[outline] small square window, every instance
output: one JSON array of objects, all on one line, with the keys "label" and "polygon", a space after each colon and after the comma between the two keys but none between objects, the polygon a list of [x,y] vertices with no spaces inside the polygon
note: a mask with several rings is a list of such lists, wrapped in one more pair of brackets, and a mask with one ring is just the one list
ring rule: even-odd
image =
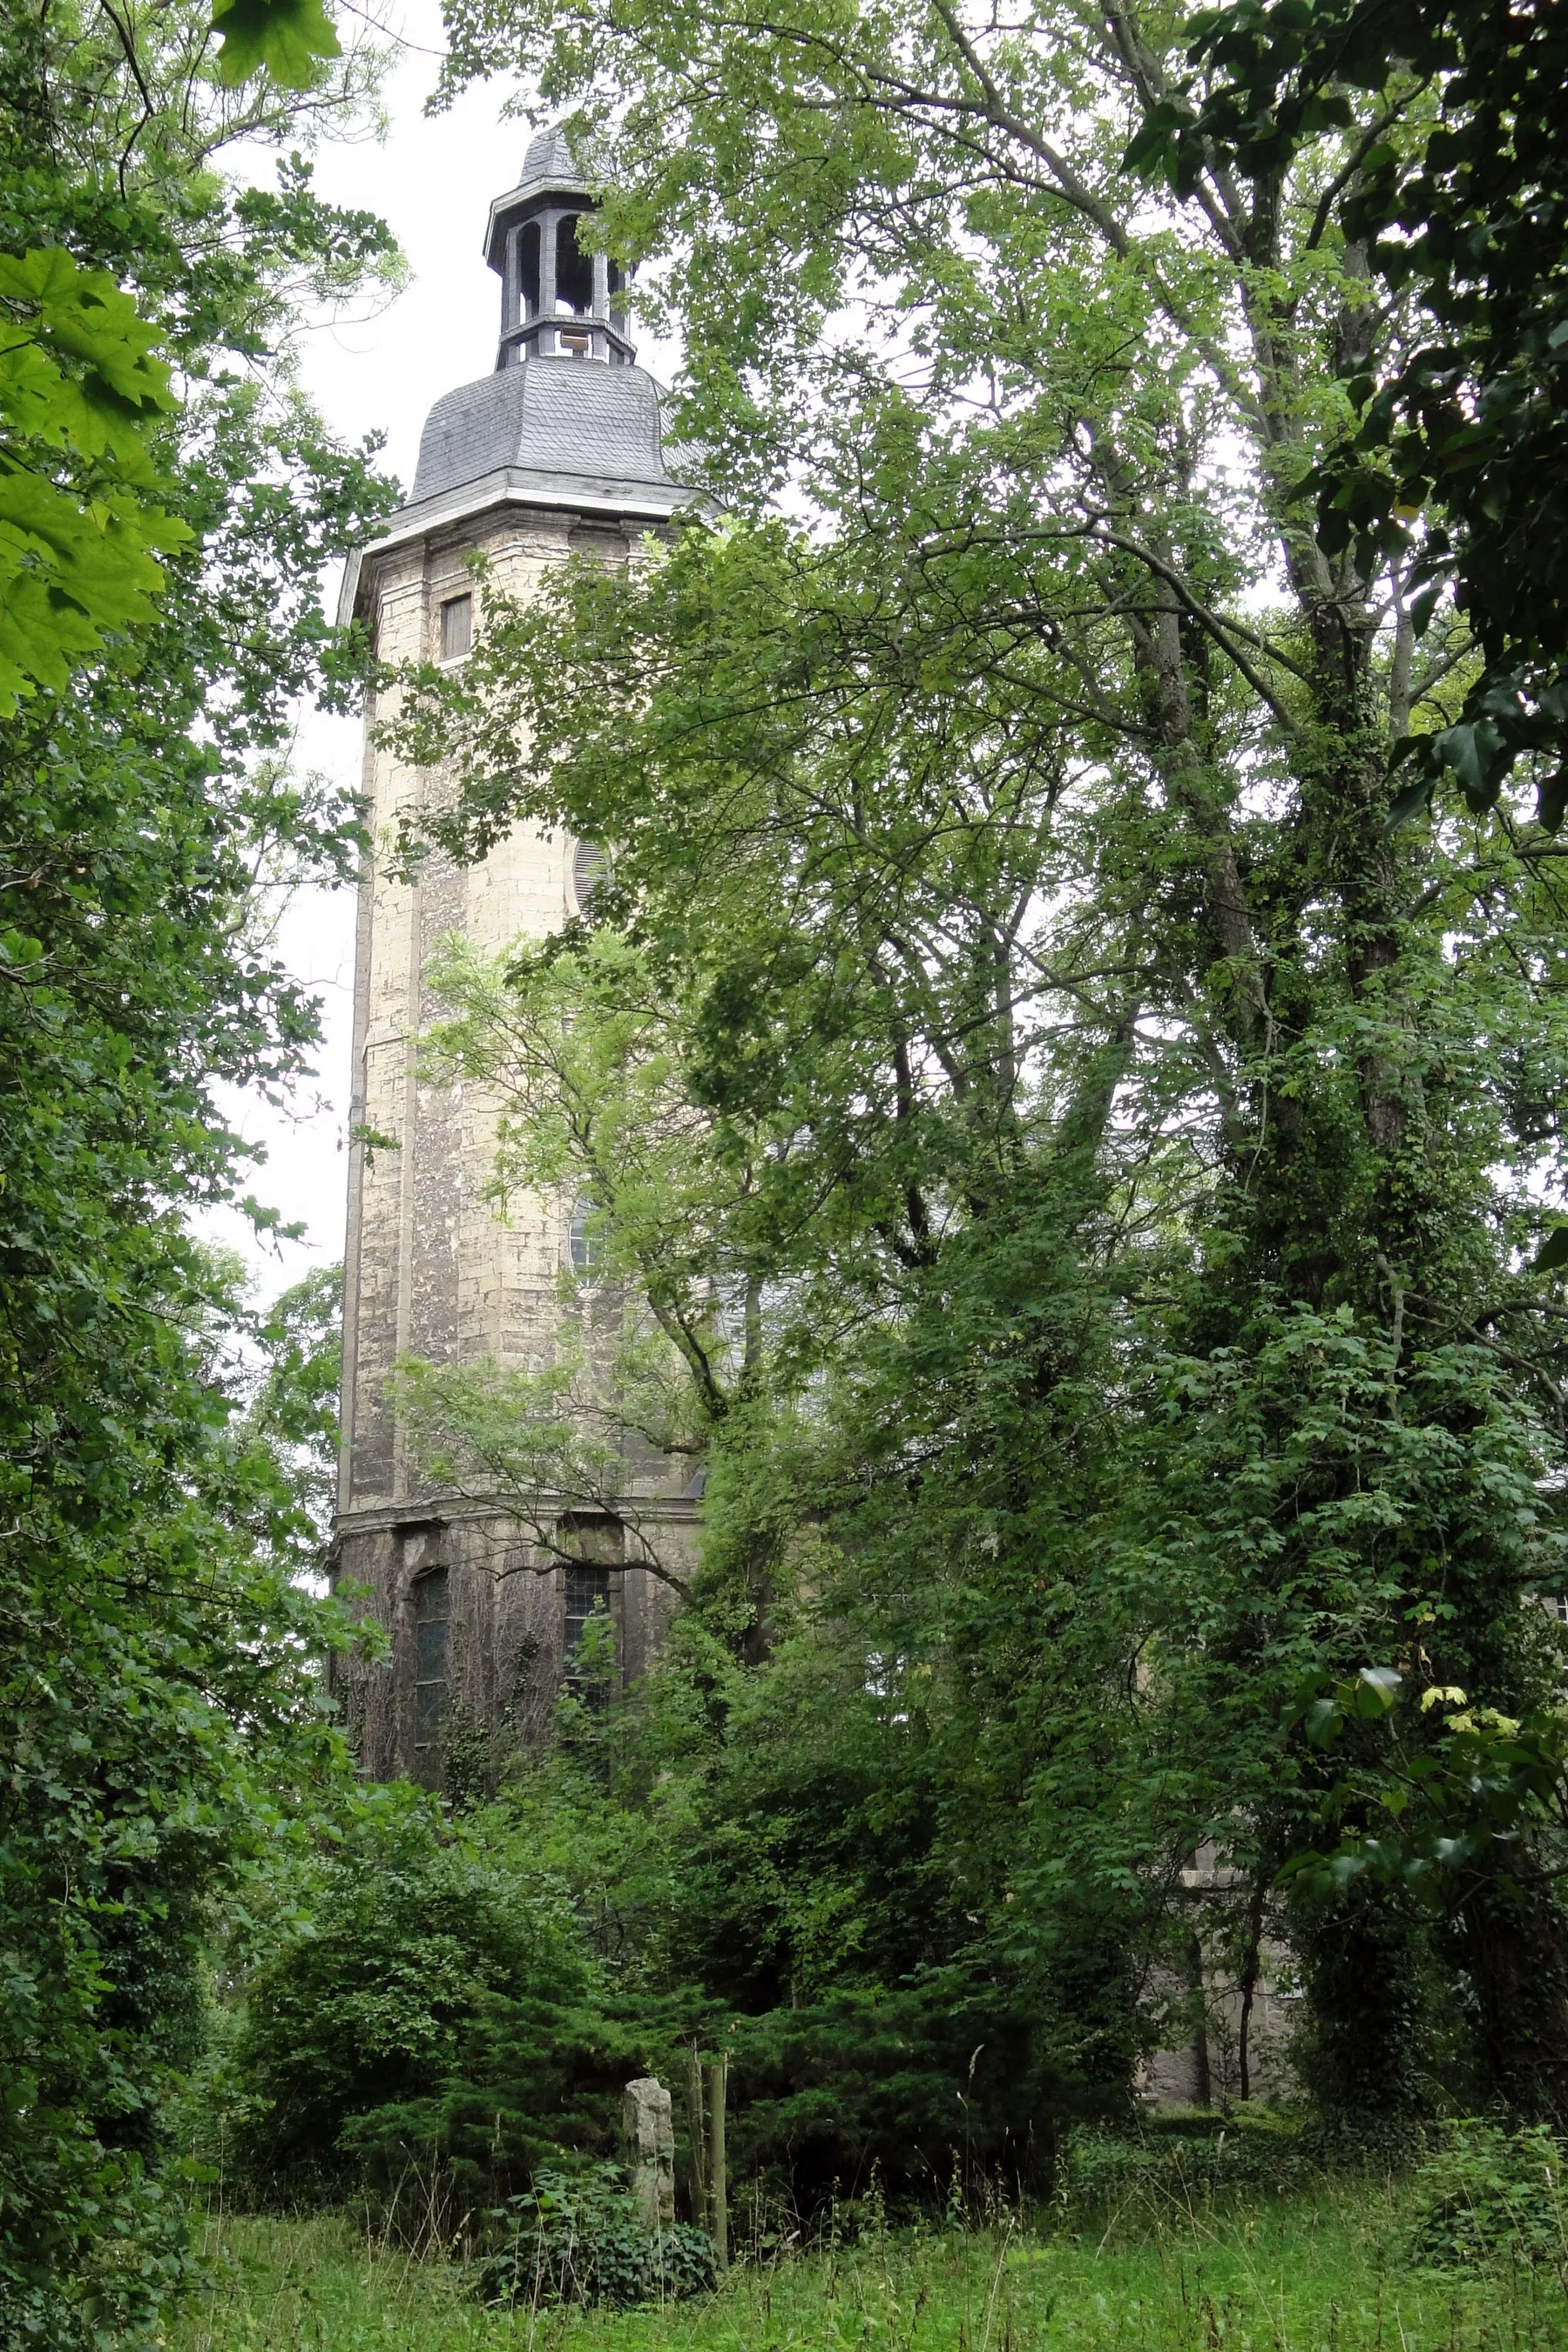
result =
[{"label": "small square window", "polygon": [[472,635],[472,598],[469,593],[444,601],[440,608],[441,635],[441,660],[451,661],[466,656],[470,650]]}]

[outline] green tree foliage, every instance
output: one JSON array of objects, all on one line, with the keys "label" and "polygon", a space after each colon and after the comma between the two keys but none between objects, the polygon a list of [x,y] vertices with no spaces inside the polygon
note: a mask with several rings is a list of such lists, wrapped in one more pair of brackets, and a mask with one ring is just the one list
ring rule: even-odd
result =
[{"label": "green tree foliage", "polygon": [[281,87],[298,89],[310,89],[321,78],[322,62],[341,56],[341,47],[334,26],[320,0],[217,0],[213,11],[213,26],[221,37],[216,66],[220,79],[230,87],[241,83],[262,68]]},{"label": "green tree foliage", "polygon": [[703,1981],[759,2019],[821,1985],[984,1984],[1000,2013],[1051,2021],[1023,2063],[1088,2099],[1116,2096],[1185,2003],[1198,1927],[1247,2014],[1267,1934],[1288,1928],[1303,1977],[1317,2080],[1341,2107],[1419,2110],[1445,2063],[1531,2112],[1568,2113],[1560,1811],[1551,1774],[1500,1753],[1500,1797],[1466,1798],[1447,1691],[1520,1734],[1556,1704],[1559,1637],[1532,1597],[1562,1586],[1563,1307],[1551,1256],[1563,1044],[1556,840],[1530,814],[1551,770],[1527,751],[1497,808],[1394,831],[1406,740],[1452,729],[1488,646],[1407,539],[1319,541],[1300,493],[1360,419],[1351,390],[1431,341],[1418,281],[1369,302],[1358,173],[1380,139],[1400,158],[1426,149],[1431,95],[1354,89],[1281,150],[1205,152],[1168,184],[1141,185],[1122,160],[1166,131],[1191,34],[1161,13],[1045,11],[988,28],[932,0],[759,11],[456,4],[452,77],[526,63],[602,142],[606,232],[688,330],[679,436],[729,510],[693,518],[624,574],[583,562],[528,605],[484,581],[477,647],[460,670],[414,677],[392,734],[408,757],[457,767],[462,789],[410,833],[472,856],[523,814],[612,846],[588,919],[540,950],[442,972],[451,1020],[436,1048],[510,1105],[500,1176],[587,1197],[635,1360],[660,1350],[710,1473],[698,1620],[729,1667],[691,1669],[691,1859],[711,1850]]},{"label": "green tree foliage", "polygon": [[1320,540],[1331,553],[1355,539],[1361,568],[1408,558],[1416,629],[1452,579],[1485,657],[1457,724],[1416,743],[1419,776],[1400,804],[1414,811],[1446,773],[1477,810],[1495,805],[1503,780],[1524,752],[1544,753],[1539,814],[1555,831],[1568,804],[1568,611],[1561,554],[1568,467],[1565,413],[1568,294],[1562,257],[1568,159],[1560,98],[1568,62],[1568,36],[1555,8],[1465,5],[1259,6],[1247,1],[1193,17],[1189,61],[1204,71],[1155,106],[1128,156],[1191,187],[1216,153],[1276,173],[1332,123],[1356,130],[1345,159],[1345,232],[1388,289],[1418,294],[1415,332],[1381,350],[1348,342],[1339,357],[1360,428],[1327,452],[1316,471]]},{"label": "green tree foliage", "polygon": [[[415,2228],[434,2206],[447,2225],[467,2210],[477,2235],[541,2165],[574,2172],[616,2152],[621,2084],[640,2072],[682,2085],[693,2043],[731,2058],[733,2169],[806,2211],[875,2173],[900,2200],[946,2196],[956,2156],[994,2175],[1034,2180],[1047,2173],[1056,2123],[1085,2111],[1079,2033],[1029,2009],[1037,1976],[1009,1989],[993,1967],[936,1963],[951,1904],[931,1846],[907,1829],[936,1781],[845,1668],[835,1675],[816,1644],[800,1643],[766,1681],[737,1675],[688,1622],[668,1672],[635,1704],[569,1685],[558,1699],[543,1752],[514,1769],[497,1799],[452,1815],[408,1790],[379,1791],[335,1843],[276,1885],[266,1956],[243,1975],[239,2021],[215,2103],[227,2099],[229,2178],[260,2200],[370,2193]],[[691,1705],[717,1673],[737,1702],[723,1720]],[[679,2177],[687,2182],[687,2117],[678,2097]]]},{"label": "green tree foliage", "polygon": [[[285,348],[304,280],[348,285],[395,264],[385,231],[318,203],[303,164],[286,165],[277,194],[231,192],[216,159],[233,135],[288,141],[300,110],[265,87],[228,100],[208,80],[205,10],[12,9],[0,30],[0,245],[14,353],[5,386],[5,465],[79,524],[19,549],[10,620],[35,632],[15,661],[22,696],[0,724],[0,1522],[5,1550],[0,1696],[4,2105],[0,2105],[0,2331],[7,2341],[72,2344],[151,2327],[184,2269],[183,2184],[166,2167],[163,2105],[199,2037],[202,1945],[211,1905],[313,1814],[320,1775],[338,1769],[316,1662],[332,1622],[296,1581],[304,1518],[287,1445],[237,1431],[247,1384],[234,1349],[245,1316],[229,1275],[191,1243],[186,1213],[231,1193],[245,1160],[215,1104],[219,1083],[282,1085],[310,1047],[317,1013],[273,957],[257,892],[290,872],[344,876],[358,853],[353,805],[291,782],[278,765],[295,696],[324,682],[332,659],[318,583],[322,562],[385,509],[366,451],[337,447],[305,409],[236,362]],[[362,55],[311,97],[319,120],[354,120],[374,76]],[[133,551],[159,545],[161,583]]]},{"label": "green tree foliage", "polygon": [[156,336],[106,271],[83,271],[67,252],[55,248],[0,257],[0,302],[5,303],[6,337],[0,361],[0,714],[14,711],[18,695],[41,683],[64,688],[71,661],[102,647],[105,631],[153,619],[152,594],[163,583],[152,549],[178,545],[187,530],[153,503],[134,495],[152,477],[144,423],[174,406],[167,366],[153,355]]},{"label": "green tree foliage", "polygon": [[258,1454],[271,1468],[263,1488],[276,1500],[267,1539],[275,1546],[287,1541],[302,1575],[318,1569],[331,1535],[337,1486],[342,1360],[342,1267],[320,1267],[279,1296],[256,1322],[255,1338],[262,1360],[244,1412],[232,1426],[231,1440],[245,1459]]}]

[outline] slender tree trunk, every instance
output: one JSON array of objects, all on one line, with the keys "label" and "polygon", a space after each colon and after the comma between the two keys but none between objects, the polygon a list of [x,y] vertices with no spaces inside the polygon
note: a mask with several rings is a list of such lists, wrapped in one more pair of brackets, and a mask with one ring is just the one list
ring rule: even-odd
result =
[{"label": "slender tree trunk", "polygon": [[690,2151],[690,2184],[693,2220],[698,2227],[706,2231],[709,2225],[706,2147],[702,2074],[697,2043],[692,2042],[689,2057],[688,2087],[689,2126]]},{"label": "slender tree trunk", "polygon": [[709,2105],[709,2199],[711,2234],[721,2271],[728,2267],[727,2179],[725,2137],[728,2057],[723,2053],[708,2067]]},{"label": "slender tree trunk", "polygon": [[1189,1939],[1187,1955],[1189,1979],[1194,1997],[1193,2047],[1195,2105],[1205,2108],[1211,2105],[1213,2094],[1212,2074],[1204,1998],[1204,1959],[1200,1937],[1194,1933]]},{"label": "slender tree trunk", "polygon": [[1268,1875],[1260,1861],[1255,1880],[1247,1917],[1247,1938],[1244,1949],[1240,1979],[1241,2000],[1237,2042],[1239,2098],[1246,2103],[1251,2095],[1249,2033],[1260,1963],[1260,1953]]},{"label": "slender tree trunk", "polygon": [[1471,1893],[1462,1907],[1455,1956],[1468,1976],[1476,1997],[1489,2074],[1515,2111],[1530,2119],[1552,2123],[1560,2129],[1568,2122],[1568,1928],[1551,1890],[1533,1893],[1503,1885],[1489,1877]]}]

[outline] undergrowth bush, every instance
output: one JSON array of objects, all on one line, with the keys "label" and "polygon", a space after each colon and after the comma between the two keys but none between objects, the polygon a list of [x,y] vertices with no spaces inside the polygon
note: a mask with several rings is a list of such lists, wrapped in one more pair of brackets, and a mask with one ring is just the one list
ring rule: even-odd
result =
[{"label": "undergrowth bush", "polygon": [[1446,2126],[1440,2145],[1415,2171],[1411,2233],[1411,2257],[1420,2265],[1443,2269],[1508,2264],[1549,2264],[1568,2273],[1568,2211],[1564,2206],[1563,2180],[1563,2147],[1545,2125],[1511,2130],[1479,2119],[1461,2119]]},{"label": "undergrowth bush", "polygon": [[711,2290],[716,2277],[714,2249],[705,2232],[689,2224],[672,2224],[653,2235],[645,2229],[616,2167],[602,2163],[577,2176],[541,2170],[530,2190],[512,2196],[489,2219],[510,2232],[504,2243],[479,2264],[475,2281],[480,2299],[489,2304],[573,2303],[624,2307],[647,2303],[679,2300]]},{"label": "undergrowth bush", "polygon": [[1032,2013],[1016,1988],[958,1968],[916,1971],[897,1985],[846,1985],[818,1998],[730,2019],[728,2029],[734,2116],[729,2145],[736,2171],[761,2180],[765,2195],[805,2217],[845,2209],[873,2176],[894,2212],[924,2210],[944,2197],[956,2162],[967,2179],[1007,2181],[1016,2195],[1047,2190],[1051,2179],[1055,2127],[1106,2109],[1109,2094],[1075,2074],[1072,2038]]},{"label": "undergrowth bush", "polygon": [[1231,2190],[1278,2193],[1304,2185],[1316,2167],[1313,2149],[1298,2119],[1268,2111],[1235,2111],[1227,2116],[1180,2110],[1142,2118],[1134,2130],[1075,2129],[1068,2140],[1062,2186],[1068,2210],[1111,2211],[1142,2204],[1189,2206]]},{"label": "undergrowth bush", "polygon": [[413,1790],[384,1789],[366,1803],[300,1893],[301,1923],[250,1976],[233,2043],[230,2098],[245,2187],[269,2201],[397,2190],[397,2184],[439,2170],[450,2222],[489,2202],[565,2149],[602,2156],[615,2146],[621,2086],[641,2057],[606,2018],[596,1970],[566,1893],[524,1853],[521,1859]]}]

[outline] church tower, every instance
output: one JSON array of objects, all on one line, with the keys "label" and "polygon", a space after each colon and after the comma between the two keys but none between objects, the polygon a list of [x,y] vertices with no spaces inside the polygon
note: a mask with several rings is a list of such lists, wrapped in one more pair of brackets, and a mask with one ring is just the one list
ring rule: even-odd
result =
[{"label": "church tower", "polygon": [[[547,936],[580,909],[592,854],[562,835],[521,824],[476,868],[434,858],[413,884],[390,872],[384,845],[398,817],[438,782],[403,764],[367,732],[364,781],[375,851],[359,886],[351,1124],[395,1140],[396,1150],[352,1148],[345,1282],[342,1438],[334,1580],[359,1588],[391,1639],[387,1664],[353,1659],[333,1677],[362,1764],[373,1776],[451,1780],[458,1746],[468,1759],[539,1728],[588,1611],[608,1609],[620,1675],[636,1675],[656,1650],[671,1595],[638,1562],[638,1538],[612,1516],[563,1510],[544,1549],[493,1504],[424,1491],[388,1393],[388,1375],[405,1354],[441,1363],[489,1358],[534,1369],[548,1359],[573,1247],[572,1203],[547,1197],[512,1201],[503,1223],[484,1194],[496,1148],[493,1113],[469,1088],[432,1085],[418,1073],[417,1040],[433,1013],[425,974],[439,941],[454,932],[493,952],[521,935]],[[577,234],[595,200],[558,129],[531,142],[519,184],[490,206],[485,256],[501,281],[500,331],[494,372],[438,399],[425,427],[412,496],[381,537],[350,560],[339,617],[365,623],[383,662],[461,662],[482,619],[482,593],[464,559],[482,551],[497,582],[517,596],[579,550],[620,561],[691,497],[665,467],[658,386],[635,362],[616,266]],[[655,1463],[640,1475],[639,1525],[655,1516],[664,1558],[690,1559],[697,1504]]]}]

